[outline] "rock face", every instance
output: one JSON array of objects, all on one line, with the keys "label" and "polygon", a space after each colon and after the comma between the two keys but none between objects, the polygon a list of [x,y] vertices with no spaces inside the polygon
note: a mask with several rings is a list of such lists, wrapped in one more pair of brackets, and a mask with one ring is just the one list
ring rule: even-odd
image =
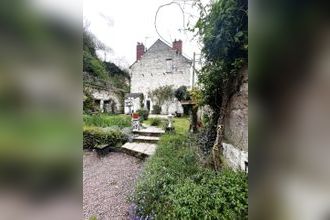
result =
[{"label": "rock face", "polygon": [[243,77],[241,85],[238,92],[232,97],[229,103],[229,106],[225,121],[225,137],[228,143],[224,152],[225,156],[228,160],[231,165],[236,168],[244,168],[243,164],[247,163],[248,159],[247,155],[248,149],[248,71],[246,67],[242,70]]},{"label": "rock face", "polygon": [[[157,40],[143,55],[139,55],[139,59],[130,67],[131,81],[131,93],[143,93],[145,98],[144,101],[144,106],[150,106],[151,111],[154,104],[152,100],[148,95],[149,92],[165,85],[173,85],[174,89],[184,85],[191,88],[192,76],[192,61],[181,54],[182,50],[182,45],[179,40],[173,45],[176,49],[173,48],[160,40]],[[174,100],[171,110],[176,104]],[[163,109],[162,113],[167,114]],[[136,49],[140,49],[141,45]]]}]

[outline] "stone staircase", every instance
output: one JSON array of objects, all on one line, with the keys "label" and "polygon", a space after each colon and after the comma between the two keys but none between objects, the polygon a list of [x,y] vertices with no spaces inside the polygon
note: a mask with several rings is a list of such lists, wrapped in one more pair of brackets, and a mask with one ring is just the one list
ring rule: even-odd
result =
[{"label": "stone staircase", "polygon": [[139,130],[133,130],[133,135],[132,142],[128,142],[123,145],[122,148],[124,151],[135,156],[140,156],[144,157],[146,156],[150,156],[154,154],[157,146],[158,141],[160,140],[160,136],[164,134],[166,132],[158,127],[150,126]]}]

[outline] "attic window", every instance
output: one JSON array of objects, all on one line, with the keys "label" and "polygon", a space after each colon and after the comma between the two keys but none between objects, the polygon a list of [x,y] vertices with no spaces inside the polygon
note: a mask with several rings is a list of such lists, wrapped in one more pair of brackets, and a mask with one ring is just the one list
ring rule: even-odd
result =
[{"label": "attic window", "polygon": [[166,73],[171,73],[173,69],[173,60],[171,59],[166,59]]}]

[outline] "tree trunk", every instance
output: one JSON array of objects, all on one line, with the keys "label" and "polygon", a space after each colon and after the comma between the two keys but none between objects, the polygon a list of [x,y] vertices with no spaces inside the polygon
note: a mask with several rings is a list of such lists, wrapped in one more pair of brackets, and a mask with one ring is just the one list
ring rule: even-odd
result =
[{"label": "tree trunk", "polygon": [[226,110],[228,97],[224,96],[223,99],[220,109],[220,111],[216,129],[217,129],[217,134],[216,139],[213,146],[212,151],[212,157],[214,165],[214,168],[216,171],[220,170],[223,166],[223,157],[222,159],[223,153],[223,144],[222,144],[224,137],[224,123]]},{"label": "tree trunk", "polygon": [[194,133],[198,132],[197,131],[197,125],[198,119],[197,115],[198,107],[199,106],[196,105],[192,106],[191,111],[191,118],[190,131],[192,131]]},{"label": "tree trunk", "polygon": [[197,124],[198,120],[197,113],[198,109],[197,105],[195,106],[193,106],[192,109],[192,127],[193,133],[196,133],[197,131]]}]

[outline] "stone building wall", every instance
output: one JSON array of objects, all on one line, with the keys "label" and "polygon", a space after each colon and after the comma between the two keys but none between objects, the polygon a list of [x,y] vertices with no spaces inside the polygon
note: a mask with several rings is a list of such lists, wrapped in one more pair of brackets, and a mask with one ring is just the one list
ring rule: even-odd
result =
[{"label": "stone building wall", "polygon": [[[132,65],[130,69],[131,79],[131,93],[143,93],[145,98],[145,103],[148,99],[151,103],[151,109],[152,107],[152,100],[148,96],[148,92],[165,85],[173,85],[174,89],[184,85],[190,88],[192,75],[191,61],[166,44],[160,40],[157,40],[141,58]],[[170,64],[171,68],[168,68]],[[168,70],[172,70],[169,72]]]}]

